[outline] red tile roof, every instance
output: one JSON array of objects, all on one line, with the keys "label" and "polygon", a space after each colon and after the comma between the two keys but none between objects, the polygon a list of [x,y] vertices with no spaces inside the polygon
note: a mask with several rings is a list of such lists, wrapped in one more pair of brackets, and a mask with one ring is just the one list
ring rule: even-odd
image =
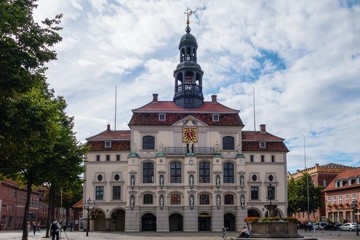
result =
[{"label": "red tile roof", "polygon": [[246,140],[246,141],[250,141],[254,140],[256,141],[260,140],[265,141],[284,141],[284,139],[271,134],[267,132],[263,133],[259,131],[242,131],[242,137],[243,141]]},{"label": "red tile roof", "polygon": [[83,199],[80,199],[79,201],[72,206],[72,208],[82,208],[83,206]]},{"label": "red tile roof", "polygon": [[339,180],[347,180],[351,178],[358,178],[356,177],[360,176],[360,167],[353,170],[345,171],[337,174],[337,175],[325,189],[323,190],[324,192],[337,190],[351,188],[356,187],[360,187],[360,184],[355,184],[357,183],[350,185],[346,184],[341,187],[339,187],[335,188],[335,182]]},{"label": "red tile roof", "polygon": [[227,114],[219,114],[220,120],[218,121],[212,121],[212,113],[196,113],[192,112],[184,113],[166,113],[166,121],[160,121],[157,113],[139,113],[135,112],[132,117],[130,121],[129,125],[144,125],[165,126],[169,126],[173,124],[190,115],[199,120],[209,125],[224,126],[245,126],[237,113]]},{"label": "red tile roof", "polygon": [[153,101],[139,108],[131,110],[134,112],[154,112],[159,113],[157,112],[166,113],[174,112],[179,113],[195,113],[200,112],[205,113],[203,112],[210,113],[239,113],[239,111],[225,106],[217,102],[204,102],[201,106],[197,108],[193,108],[189,109],[181,107],[175,104],[174,102],[170,101]]},{"label": "red tile roof", "polygon": [[113,131],[109,129],[109,125],[108,128],[108,129],[98,134],[93,136],[86,139],[88,141],[94,141],[113,140],[130,140],[131,135],[131,131],[129,130],[121,130]]},{"label": "red tile roof", "polygon": [[[90,146],[90,150],[95,151],[126,151],[131,149],[130,146],[130,138],[126,141],[112,141],[111,143],[111,147],[109,148],[105,148],[104,138],[101,142],[101,140],[95,140],[89,141],[88,140],[87,145]],[[109,140],[108,138],[107,140]]]}]

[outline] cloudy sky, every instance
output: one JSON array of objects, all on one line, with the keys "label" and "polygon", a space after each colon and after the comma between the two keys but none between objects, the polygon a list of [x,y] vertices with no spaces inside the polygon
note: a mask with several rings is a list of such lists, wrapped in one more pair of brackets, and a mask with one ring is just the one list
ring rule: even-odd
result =
[{"label": "cloudy sky", "polygon": [[49,64],[47,73],[48,81],[57,94],[64,96],[68,104],[68,114],[75,117],[75,129],[79,141],[84,142],[86,138],[105,130],[108,123],[114,128],[115,118],[115,86],[118,90],[117,129],[127,129],[132,110],[152,101],[152,93],[158,93],[160,101],[172,100],[174,93],[174,82],[173,73],[179,60],[178,44],[186,26],[186,16],[184,12],[187,7],[197,11],[191,18],[191,33],[198,39],[198,62],[204,71],[204,93],[206,101],[210,101],[213,94],[218,95],[218,101],[225,105],[238,110],[247,130],[254,130],[253,93],[255,89],[256,129],[263,123],[267,125],[268,132],[284,138],[290,151],[288,155],[288,169],[291,173],[304,168],[306,159],[307,167],[330,162],[360,167],[360,1],[340,0],[269,1],[213,0],[174,1],[146,0],[39,0],[35,16],[36,20],[51,18],[60,13],[64,14],[61,25],[63,41],[56,46],[58,60]]}]

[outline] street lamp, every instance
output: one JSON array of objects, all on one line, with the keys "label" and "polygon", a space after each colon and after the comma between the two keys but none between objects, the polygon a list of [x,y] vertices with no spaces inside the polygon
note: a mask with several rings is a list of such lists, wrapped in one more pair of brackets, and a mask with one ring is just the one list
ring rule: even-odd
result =
[{"label": "street lamp", "polygon": [[90,226],[90,211],[93,207],[92,205],[96,204],[95,203],[95,201],[92,201],[89,197],[89,199],[84,201],[84,209],[87,210],[87,224],[86,233],[86,237],[88,237],[89,230]]},{"label": "street lamp", "polygon": [[354,199],[352,203],[352,206],[354,214],[354,221],[355,219],[355,215],[356,217],[356,232],[357,234],[355,235],[359,236],[358,221],[358,216],[357,203],[358,203],[356,199]]}]

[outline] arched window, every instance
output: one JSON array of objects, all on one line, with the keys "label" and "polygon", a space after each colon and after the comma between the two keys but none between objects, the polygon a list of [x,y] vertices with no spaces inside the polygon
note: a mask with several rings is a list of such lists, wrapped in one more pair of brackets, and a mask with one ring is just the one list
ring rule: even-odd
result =
[{"label": "arched window", "polygon": [[199,165],[199,183],[210,183],[210,164],[207,162],[200,162]]},{"label": "arched window", "polygon": [[155,149],[155,138],[152,136],[144,136],[143,139],[143,149],[146,150],[151,149]]},{"label": "arched window", "polygon": [[170,182],[173,183],[180,183],[182,182],[181,169],[181,163],[179,162],[172,162],[170,165]]},{"label": "arched window", "polygon": [[223,172],[224,176],[223,174],[224,179],[223,182],[226,183],[234,183],[234,164],[230,162],[225,162],[223,165]]},{"label": "arched window", "polygon": [[145,194],[143,197],[143,204],[153,204],[153,195],[151,194]]},{"label": "arched window", "polygon": [[224,204],[231,205],[235,204],[234,203],[234,196],[231,194],[226,194],[224,197]]},{"label": "arched window", "polygon": [[210,198],[208,194],[201,194],[200,197],[199,201],[200,200],[199,204],[200,202],[200,205],[208,205],[210,202]]},{"label": "arched window", "polygon": [[223,139],[223,150],[234,150],[234,138],[230,136],[225,136]]},{"label": "arched window", "polygon": [[154,164],[151,162],[145,162],[143,165],[143,183],[153,183],[154,181]]}]

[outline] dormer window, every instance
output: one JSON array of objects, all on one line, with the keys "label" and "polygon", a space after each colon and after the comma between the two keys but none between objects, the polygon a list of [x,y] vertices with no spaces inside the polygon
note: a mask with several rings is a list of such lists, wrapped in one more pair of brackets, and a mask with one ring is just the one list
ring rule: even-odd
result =
[{"label": "dormer window", "polygon": [[111,148],[111,141],[105,141],[105,148]]},{"label": "dormer window", "polygon": [[219,122],[220,118],[219,114],[213,114],[212,117],[212,121],[215,122]]},{"label": "dormer window", "polygon": [[166,121],[166,114],[164,113],[159,113],[159,121]]},{"label": "dormer window", "polygon": [[266,148],[266,142],[264,141],[260,141],[259,145],[261,149],[262,147],[263,149]]}]

